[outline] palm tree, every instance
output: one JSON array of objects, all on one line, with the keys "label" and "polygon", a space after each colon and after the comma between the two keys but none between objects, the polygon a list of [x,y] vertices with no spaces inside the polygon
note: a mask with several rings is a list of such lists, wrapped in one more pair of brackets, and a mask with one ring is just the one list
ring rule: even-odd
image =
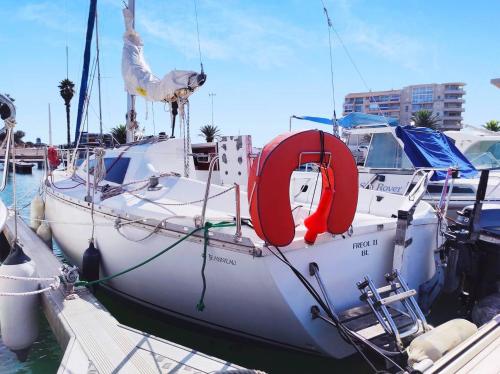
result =
[{"label": "palm tree", "polygon": [[220,131],[217,126],[213,125],[205,125],[200,128],[200,129],[201,134],[199,135],[205,137],[207,143],[209,143],[213,142],[215,138],[219,136]]},{"label": "palm tree", "polygon": [[69,146],[71,145],[70,134],[70,102],[75,92],[74,88],[75,84],[67,78],[60,82],[59,86],[58,86],[60,90],[60,94],[64,101],[66,108],[67,133],[67,145]]},{"label": "palm tree", "polygon": [[125,144],[126,142],[127,132],[126,125],[122,124],[120,124],[115,127],[111,129],[111,133],[114,138],[120,144]]},{"label": "palm tree", "polygon": [[486,123],[483,127],[488,130],[491,131],[496,132],[500,131],[500,121],[496,120],[491,120],[487,122]]},{"label": "palm tree", "polygon": [[414,123],[416,127],[424,127],[433,129],[437,129],[437,125],[439,120],[439,117],[428,110],[418,110],[412,115],[411,119]]}]

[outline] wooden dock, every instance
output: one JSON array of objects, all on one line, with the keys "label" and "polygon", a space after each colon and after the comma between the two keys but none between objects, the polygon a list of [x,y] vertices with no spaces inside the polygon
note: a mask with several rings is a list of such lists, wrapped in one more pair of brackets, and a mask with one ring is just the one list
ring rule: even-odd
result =
[{"label": "wooden dock", "polygon": [[[221,373],[225,372],[254,373],[259,372],[242,368],[225,361],[195,351],[191,349],[150,335],[120,324],[86,288],[77,289],[78,298],[71,300],[66,299],[63,290],[59,289],[43,293],[41,298],[43,310],[52,330],[65,353],[57,373],[176,373]],[[39,277],[52,277],[58,275],[61,263],[43,241],[20,219],[18,223],[18,236],[25,253],[35,261]],[[14,218],[10,217],[4,229],[7,238],[11,241],[13,237]]]}]

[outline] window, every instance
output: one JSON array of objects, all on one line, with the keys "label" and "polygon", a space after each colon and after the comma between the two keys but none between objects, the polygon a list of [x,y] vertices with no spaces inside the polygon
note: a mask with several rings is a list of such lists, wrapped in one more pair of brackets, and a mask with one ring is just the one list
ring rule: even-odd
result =
[{"label": "window", "polygon": [[122,184],[130,162],[130,158],[125,157],[117,158],[104,158],[104,161],[106,169],[106,175],[104,180],[115,183]]},{"label": "window", "polygon": [[355,98],[354,103],[357,104],[362,104],[363,102],[363,98],[361,97],[357,98]]},{"label": "window", "polygon": [[412,89],[412,103],[416,104],[417,103],[433,102],[433,88],[428,86],[429,87],[417,87]]},{"label": "window", "polygon": [[[106,175],[104,180],[118,184],[122,184],[124,179],[130,162],[130,158],[124,157],[120,158],[116,157],[104,158],[104,162],[106,170]],[[90,174],[93,175],[95,164],[95,159],[91,159],[89,162],[90,170]],[[85,166],[84,170],[86,173],[87,169]]]},{"label": "window", "polygon": [[464,153],[465,155],[477,169],[491,168],[500,166],[500,141],[495,141],[486,140],[484,141],[480,141],[474,144]]},{"label": "window", "polygon": [[391,133],[375,133],[373,136],[364,167],[379,168],[399,168],[408,169],[412,167],[412,165],[400,145]]},{"label": "window", "polygon": [[355,105],[354,110],[356,112],[362,112],[362,105]]}]

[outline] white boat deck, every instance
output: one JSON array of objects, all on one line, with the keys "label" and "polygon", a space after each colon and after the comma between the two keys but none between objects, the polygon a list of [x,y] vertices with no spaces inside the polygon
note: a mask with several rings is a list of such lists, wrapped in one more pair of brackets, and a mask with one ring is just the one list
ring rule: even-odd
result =
[{"label": "white boat deck", "polygon": [[[106,373],[213,373],[242,368],[225,361],[206,355],[120,324],[88,290],[83,288],[78,290],[78,297],[73,300],[66,299],[63,291],[59,289],[43,293],[41,298],[44,312],[58,341],[65,352],[58,372],[76,374],[93,372]],[[58,270],[61,264],[52,252],[23,221],[18,220],[18,236],[25,253],[35,260],[39,277],[50,277],[58,275]],[[12,239],[14,222],[10,216],[4,229],[7,238]]]}]

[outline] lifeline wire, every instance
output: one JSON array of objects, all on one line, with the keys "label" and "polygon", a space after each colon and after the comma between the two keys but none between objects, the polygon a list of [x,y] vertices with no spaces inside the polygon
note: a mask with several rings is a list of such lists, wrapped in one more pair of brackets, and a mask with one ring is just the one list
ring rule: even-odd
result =
[{"label": "lifeline wire", "polygon": [[333,114],[332,119],[333,117],[333,131],[334,135],[338,136],[338,130],[336,114],[335,90],[334,83],[333,59],[332,45],[331,36],[331,30],[333,27],[332,22],[329,16],[328,11],[325,4],[323,0],[321,0],[323,7],[324,12],[327,20],[328,32],[329,47],[330,67],[331,82],[332,94]]},{"label": "lifeline wire", "polygon": [[201,46],[200,39],[199,26],[198,17],[197,4],[197,0],[193,0],[195,12],[196,24],[197,36],[198,46],[200,65],[201,69],[201,73],[205,72],[204,71],[203,63],[202,61]]},{"label": "lifeline wire", "polygon": [[[354,60],[348,50],[341,37],[335,28],[334,28],[328,13],[324,0],[321,0],[324,12],[327,19],[328,25],[329,36],[330,56],[331,72],[332,86],[332,90],[334,94],[333,73],[333,60],[331,39],[330,30],[333,30],[335,34],[339,40],[347,56],[361,80],[365,87],[367,91],[371,93],[371,90],[362,74]],[[370,95],[370,102],[375,103],[380,115],[385,117],[385,114],[381,110],[379,105],[374,99],[372,95]],[[334,129],[336,125],[335,100],[333,97],[334,111]]]}]

